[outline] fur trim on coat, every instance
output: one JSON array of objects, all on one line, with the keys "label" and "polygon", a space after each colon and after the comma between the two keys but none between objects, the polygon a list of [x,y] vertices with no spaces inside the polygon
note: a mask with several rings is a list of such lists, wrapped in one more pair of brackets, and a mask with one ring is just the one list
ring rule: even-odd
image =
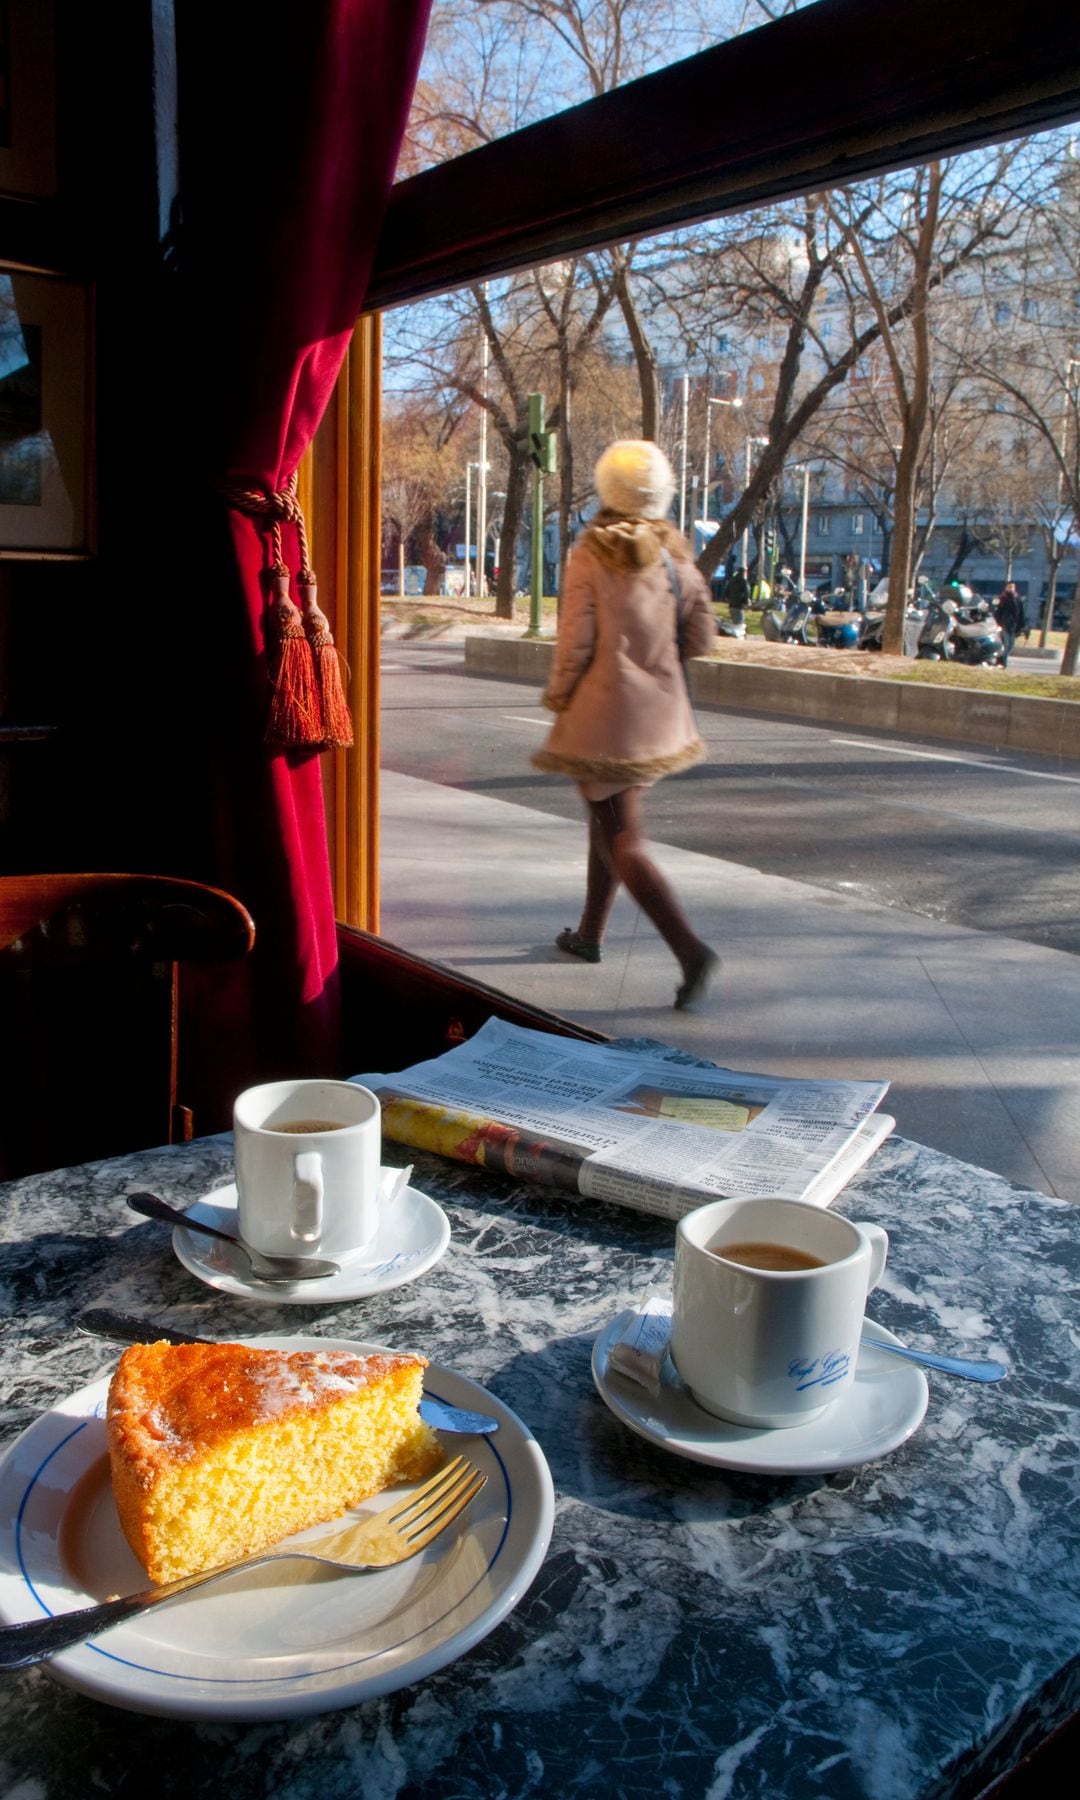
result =
[{"label": "fur trim on coat", "polygon": [[[584,782],[644,785],[700,761],[706,753],[696,727],[679,654],[680,631],[685,656],[703,655],[711,646],[715,630],[708,589],[679,533],[664,522],[647,522],[602,512],[574,547],[568,562],[554,663],[543,703],[558,715],[545,746],[532,758],[534,766]],[[661,551],[666,550],[674,562],[681,599],[678,609]]]},{"label": "fur trim on coat", "polygon": [[627,785],[650,785],[662,777],[693,765],[704,759],[708,748],[699,737],[681,750],[662,756],[634,760],[626,758],[619,759],[601,756],[590,759],[561,755],[548,749],[536,753],[532,759],[534,766],[545,771],[566,774],[577,780],[608,782],[625,779]]},{"label": "fur trim on coat", "polygon": [[644,520],[605,510],[597,514],[574,548],[589,549],[608,566],[628,572],[650,566],[659,560],[662,548],[675,558],[692,561],[692,552],[688,543],[673,525],[665,520]]}]

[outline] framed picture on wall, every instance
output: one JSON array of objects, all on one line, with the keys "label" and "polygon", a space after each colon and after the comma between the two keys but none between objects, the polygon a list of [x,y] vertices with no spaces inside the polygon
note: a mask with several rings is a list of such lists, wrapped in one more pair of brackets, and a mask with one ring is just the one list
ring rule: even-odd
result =
[{"label": "framed picture on wall", "polygon": [[56,119],[56,77],[53,0],[0,0],[0,194],[44,200],[55,196],[57,188]]},{"label": "framed picture on wall", "polygon": [[63,277],[0,267],[0,557],[85,556],[92,552],[92,414],[90,377],[91,291],[86,284]]}]

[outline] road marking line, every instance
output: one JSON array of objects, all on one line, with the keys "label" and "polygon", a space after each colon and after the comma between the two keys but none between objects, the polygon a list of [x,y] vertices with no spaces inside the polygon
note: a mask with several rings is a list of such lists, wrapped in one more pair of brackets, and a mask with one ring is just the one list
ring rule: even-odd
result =
[{"label": "road marking line", "polygon": [[1004,764],[942,753],[935,753],[898,747],[890,744],[866,742],[841,738],[831,738],[830,743],[858,748],[878,750],[888,754],[949,762],[998,773],[1010,773],[1024,777],[1062,782],[1073,785],[1080,785],[1080,777],[1072,777],[1046,772],[1025,770],[1014,765]]},{"label": "road marking line", "polygon": [[548,727],[551,721],[546,718],[528,718],[518,715],[502,715],[503,719],[515,722],[519,722],[535,726]]}]

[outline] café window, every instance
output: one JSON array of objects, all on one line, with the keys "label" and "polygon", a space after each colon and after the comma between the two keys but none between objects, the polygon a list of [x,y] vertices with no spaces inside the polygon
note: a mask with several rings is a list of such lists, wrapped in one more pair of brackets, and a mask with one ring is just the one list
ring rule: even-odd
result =
[{"label": "caf\u00e9 window", "polygon": [[[401,586],[417,617],[443,604],[496,610],[496,630],[522,637],[530,623],[532,471],[520,469],[496,414],[503,343],[563,314],[568,334],[588,327],[591,307],[606,299],[592,276],[615,251],[634,257],[627,274],[637,319],[663,368],[651,428],[682,477],[672,517],[716,525],[739,499],[756,442],[769,436],[787,325],[762,317],[760,297],[740,316],[723,284],[732,244],[761,251],[763,215],[749,193],[743,206],[711,127],[687,143],[694,113],[672,99],[727,50],[717,45],[657,77],[656,163],[643,183],[637,156],[623,157],[619,206],[607,214],[590,193],[589,123],[612,118],[623,97],[611,90],[549,122],[542,118],[414,176],[403,163],[369,290],[370,306],[355,348],[355,382],[337,421],[339,446],[358,412],[384,420],[382,514],[372,507],[360,587],[382,595],[384,627]],[[364,917],[391,939],[511,991],[529,963],[499,952],[494,911],[491,872],[505,865],[498,803],[581,827],[572,785],[539,787],[530,761],[550,722],[519,685],[512,696],[449,676],[450,642],[437,619],[415,636],[402,618],[383,637],[357,600],[359,623],[344,652],[375,700],[379,726],[355,760],[361,775],[329,795],[338,846],[337,878],[367,897]],[[594,332],[569,407],[560,405],[557,343],[515,385],[522,395],[541,390],[557,439],[556,469],[545,477],[539,542],[541,631],[554,630],[562,556],[591,517],[590,469],[605,441],[642,431],[641,369],[623,309],[610,303]],[[422,782],[440,791],[413,844],[447,851],[447,873],[418,901],[418,864],[395,854],[419,816]],[[770,184],[770,215],[808,187],[807,160],[803,155]],[[847,328],[839,288],[852,266],[841,264],[831,287],[834,358]],[[638,139],[652,115],[649,82],[625,97]],[[831,512],[820,506],[826,482],[812,476],[817,536],[831,538]],[[872,64],[856,87],[869,124],[878,118]],[[533,887],[558,895],[555,858],[538,862]],[[719,281],[699,280],[698,252],[714,250]],[[843,179],[878,174],[853,148]],[[385,388],[371,394],[381,334],[385,341]],[[439,494],[418,519],[410,501],[425,484]],[[409,383],[425,364],[429,390],[414,407]],[[336,488],[371,479],[358,457]],[[809,443],[790,446],[784,468],[819,451]],[[760,338],[765,366],[746,371],[746,354]],[[569,1005],[591,1005],[579,971]],[[972,143],[986,130],[986,113],[973,111]],[[687,126],[675,136],[662,124],[675,110]],[[464,829],[477,819],[490,803],[480,841]],[[722,172],[706,201],[708,157]],[[685,451],[680,413],[684,373],[688,391]],[[820,119],[810,107],[803,128],[820,139]],[[664,306],[655,304],[657,269],[664,272]],[[760,533],[747,533],[751,574]],[[551,169],[564,172],[555,208]],[[567,442],[574,467],[562,493]],[[358,566],[339,543],[338,567]],[[712,313],[689,319],[690,299]],[[381,817],[376,739],[381,734]],[[465,224],[486,221],[482,241]],[[684,176],[692,147],[698,174]],[[815,169],[813,192],[829,186]],[[796,14],[803,30],[815,7]]]}]

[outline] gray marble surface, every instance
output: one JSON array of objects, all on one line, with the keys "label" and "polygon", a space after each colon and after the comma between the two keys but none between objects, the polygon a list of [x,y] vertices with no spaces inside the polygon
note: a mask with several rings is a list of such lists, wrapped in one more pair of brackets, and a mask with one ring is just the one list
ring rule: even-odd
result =
[{"label": "gray marble surface", "polygon": [[548,1558],[520,1606],[472,1652],[419,1685],[338,1713],[273,1725],[195,1724],[125,1714],[57,1686],[42,1669],[0,1677],[0,1794],[34,1800],[98,1793],[271,1795],[297,1800],[608,1796],[811,1797],[971,1796],[1080,1704],[1080,1510],[1077,1506],[1080,1212],[903,1140],[889,1141],[835,1203],[840,1211],[884,1224],[892,1238],[889,1266],[870,1313],[913,1344],[1007,1360],[1011,1379],[993,1388],[931,1374],[927,1418],[907,1444],[882,1461],[835,1475],[769,1479],[720,1471],[673,1458],[625,1430],[596,1395],[589,1368],[593,1337],[620,1308],[670,1279],[674,1229],[662,1221],[574,1200],[422,1156],[413,1182],[443,1204],[453,1225],[449,1254],[418,1282],[377,1298],[332,1306],[256,1307],[206,1288],[174,1260],[167,1228],[134,1218],[123,1196],[139,1186],[191,1200],[231,1177],[230,1139],[221,1138],[19,1181],[0,1189],[4,1442],[111,1362],[110,1349],[72,1328],[89,1302],[136,1311],[206,1336],[302,1331],[412,1347],[483,1383],[530,1423],[552,1467],[558,1512]]}]

